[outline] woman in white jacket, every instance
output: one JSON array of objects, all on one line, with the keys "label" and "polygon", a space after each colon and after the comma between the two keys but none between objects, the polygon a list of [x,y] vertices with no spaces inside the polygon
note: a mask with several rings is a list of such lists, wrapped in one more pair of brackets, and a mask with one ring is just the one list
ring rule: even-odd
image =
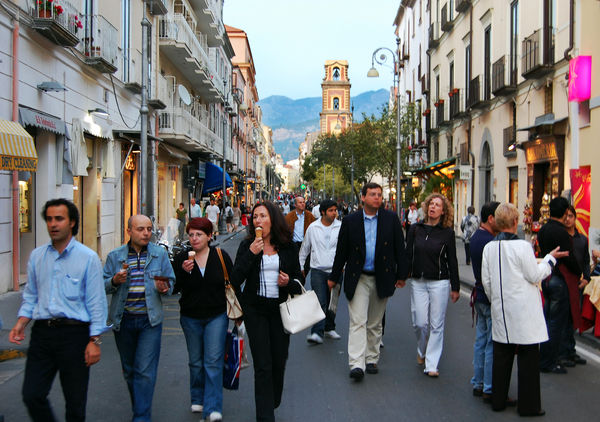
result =
[{"label": "woman in white jacket", "polygon": [[558,247],[537,263],[531,244],[516,237],[519,214],[515,206],[509,203],[500,204],[495,213],[496,224],[500,232],[495,239],[486,245],[483,252],[482,269],[482,283],[486,293],[491,302],[493,352],[492,407],[495,411],[505,410],[515,350],[517,354],[518,370],[518,411],[521,416],[540,416],[546,413],[541,408],[539,369],[539,343],[547,341],[548,336],[543,312],[540,292],[538,288],[539,282],[550,275],[557,258],[566,256],[569,252],[558,252]]}]

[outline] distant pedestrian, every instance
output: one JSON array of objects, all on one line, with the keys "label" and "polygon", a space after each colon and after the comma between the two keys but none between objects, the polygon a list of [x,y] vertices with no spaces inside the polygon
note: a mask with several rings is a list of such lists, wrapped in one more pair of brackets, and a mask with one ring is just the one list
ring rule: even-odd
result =
[{"label": "distant pedestrian", "polygon": [[[189,359],[191,406],[192,413],[203,413],[207,422],[222,421],[223,403],[223,365],[225,349],[225,342],[228,325],[226,310],[224,273],[217,251],[209,245],[212,235],[212,223],[206,218],[190,219],[186,229],[193,251],[184,251],[177,255],[173,264],[176,275],[176,288],[181,291],[180,306],[180,323],[185,336]],[[221,251],[228,273],[232,273],[232,262],[227,252]]]},{"label": "distant pedestrian", "polygon": [[321,344],[324,337],[339,339],[339,335],[335,330],[335,314],[328,310],[330,299],[330,293],[327,282],[331,275],[341,223],[337,218],[338,213],[335,202],[331,200],[325,200],[321,202],[320,209],[323,210],[321,218],[310,225],[307,230],[299,254],[299,261],[302,266],[306,259],[310,255],[311,268],[308,274],[304,274],[310,282],[311,288],[317,294],[322,309],[326,316],[325,320],[321,321],[313,326],[306,340],[312,344]]},{"label": "distant pedestrian", "polygon": [[412,224],[413,225],[420,221],[419,220],[418,211],[416,207],[416,202],[412,201],[409,206],[409,209],[406,211],[405,216],[405,229],[407,234]]},{"label": "distant pedestrian", "polygon": [[197,218],[202,217],[202,210],[199,204],[197,203],[195,198],[191,198],[190,203],[190,218]]},{"label": "distant pedestrian", "polygon": [[491,402],[492,386],[492,372],[493,354],[491,309],[489,300],[485,293],[482,283],[481,274],[481,269],[483,250],[486,244],[493,240],[498,231],[495,220],[494,214],[500,202],[490,202],[483,205],[481,209],[481,224],[471,238],[470,246],[471,260],[475,283],[471,296],[471,302],[476,314],[476,337],[474,345],[474,355],[473,360],[474,374],[471,380],[474,396],[481,397],[487,402]]},{"label": "distant pedestrian", "polygon": [[539,343],[544,342],[548,339],[538,286],[539,282],[549,276],[556,263],[556,258],[564,257],[568,252],[559,252],[559,246],[552,250],[538,265],[530,243],[517,237],[519,213],[513,204],[503,202],[495,211],[495,222],[500,233],[484,247],[481,272],[483,286],[491,304],[493,349],[492,406],[493,410],[500,411],[506,408],[514,357],[517,353],[518,365],[518,390],[517,411],[522,416],[540,416],[545,414],[541,407],[539,368]]},{"label": "distant pedestrian", "polygon": [[27,357],[22,392],[30,417],[34,421],[56,421],[55,417],[47,397],[57,372],[61,373],[60,380],[66,407],[65,418],[67,422],[85,421],[89,374],[89,367],[101,360],[100,335],[106,330],[107,304],[102,277],[102,266],[98,255],[75,239],[79,226],[79,214],[75,204],[65,199],[54,199],[45,203],[42,212],[51,241],[33,250],[28,263],[28,279],[23,294],[23,301],[18,313],[18,321],[9,333],[9,341],[20,345],[25,337],[25,326],[34,319]]},{"label": "distant pedestrian", "polygon": [[[285,220],[292,233],[292,239],[298,254],[306,231],[311,223],[312,223],[316,220],[312,214],[306,211],[305,199],[301,196],[297,196],[295,199],[295,209],[285,216]],[[310,257],[309,255],[303,268],[304,272],[308,273],[310,265]]]},{"label": "distant pedestrian", "polygon": [[381,209],[382,199],[382,187],[375,183],[367,183],[362,187],[361,198],[364,204],[363,210],[351,214],[342,220],[335,257],[328,284],[331,289],[340,281],[343,273],[343,288],[348,300],[349,320],[348,355],[351,378],[356,381],[363,380],[365,369],[368,374],[376,374],[379,370],[378,365],[382,332],[382,320],[388,298],[392,296],[396,288],[404,287],[408,269],[406,263],[404,239],[400,221],[395,213]]},{"label": "distant pedestrian", "polygon": [[453,228],[453,207],[449,200],[441,194],[435,193],[428,196],[424,203],[425,219],[412,227],[407,236],[407,249],[410,266],[411,308],[413,325],[417,339],[417,363],[425,365],[423,372],[431,377],[439,377],[438,364],[442,354],[445,317],[449,295],[454,304],[460,297],[460,289],[455,236]]},{"label": "distant pedestrian", "polygon": [[295,294],[302,292],[299,281],[302,277],[296,249],[291,241],[291,232],[277,206],[268,200],[254,207],[248,227],[248,238],[243,241],[238,248],[231,280],[237,291],[241,291],[241,286],[245,281],[245,286],[241,296],[241,302],[244,314],[244,320],[248,335],[253,358],[256,421],[275,421],[274,410],[280,405],[284,386],[284,375],[288,352],[290,336],[284,331],[278,304],[285,301],[290,293]]},{"label": "distant pedestrian", "polygon": [[234,231],[237,230],[240,225],[242,212],[239,206],[239,203],[235,203],[237,204],[233,207],[233,214],[234,212],[233,221]]},{"label": "distant pedestrian", "polygon": [[181,202],[176,210],[176,217],[180,224],[179,225],[178,232],[179,240],[182,241],[185,230],[185,228],[187,221],[187,211],[184,206],[183,202]]},{"label": "distant pedestrian", "polygon": [[478,217],[474,215],[475,213],[475,208],[472,206],[468,206],[468,214],[464,216],[461,222],[461,229],[463,233],[462,237],[464,244],[466,261],[466,265],[470,265],[471,256],[470,251],[470,241],[471,237],[479,227],[480,221]]},{"label": "distant pedestrian", "polygon": [[212,197],[210,200],[210,205],[205,208],[205,215],[211,222],[213,226],[213,235],[218,235],[218,224],[220,213],[220,209],[215,203],[215,201]]},{"label": "distant pedestrian", "polygon": [[320,210],[320,203],[318,203],[312,207],[311,212],[313,216],[315,219],[319,219],[321,217]]},{"label": "distant pedestrian", "polygon": [[129,391],[133,413],[132,421],[150,421],[154,390],[160,353],[163,317],[162,296],[171,293],[175,276],[166,250],[162,247],[150,242],[152,231],[152,224],[149,218],[143,215],[135,215],[128,218],[127,231],[130,238],[128,243],[112,251],[108,254],[104,268],[104,279],[106,292],[112,295],[109,314],[109,321],[113,327],[114,337],[121,361],[122,371]]},{"label": "distant pedestrian", "polygon": [[287,200],[287,198],[284,202],[283,207],[283,214],[284,216],[288,214],[290,211],[290,206]]},{"label": "distant pedestrian", "polygon": [[233,209],[232,208],[229,203],[230,202],[226,202],[225,210],[225,214],[227,231],[229,233],[234,231],[233,221],[234,215]]}]

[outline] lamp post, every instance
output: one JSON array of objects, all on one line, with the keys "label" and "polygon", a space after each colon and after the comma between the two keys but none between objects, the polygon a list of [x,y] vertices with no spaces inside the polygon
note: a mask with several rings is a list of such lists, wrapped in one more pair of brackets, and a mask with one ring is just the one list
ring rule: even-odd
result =
[{"label": "lamp post", "polygon": [[227,121],[226,117],[227,113],[227,100],[226,89],[227,81],[226,78],[223,82],[223,127],[222,140],[223,140],[222,157],[222,207],[219,220],[219,233],[227,234],[226,218],[225,214],[226,206],[226,131]]},{"label": "lamp post", "polygon": [[[388,52],[391,56],[393,61],[394,90],[395,89],[397,115],[397,135],[396,146],[397,166],[396,170],[397,176],[396,186],[397,190],[396,195],[396,208],[399,219],[401,217],[401,140],[401,111],[400,98],[399,75],[399,58],[397,53],[399,50],[400,40],[397,36],[396,41],[397,47],[395,52],[386,47],[381,47],[375,50],[372,55],[372,68],[367,72],[367,77],[379,77],[379,73],[374,66],[375,63],[382,65],[388,61]],[[381,52],[379,57],[376,55]]]}]

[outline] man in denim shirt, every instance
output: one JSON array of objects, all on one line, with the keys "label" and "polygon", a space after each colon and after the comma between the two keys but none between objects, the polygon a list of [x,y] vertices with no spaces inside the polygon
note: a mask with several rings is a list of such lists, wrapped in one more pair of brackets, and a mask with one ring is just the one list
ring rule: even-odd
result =
[{"label": "man in denim shirt", "polygon": [[126,244],[110,252],[104,267],[104,280],[107,293],[113,293],[109,311],[109,320],[113,325],[116,344],[120,355],[123,373],[129,390],[133,411],[133,421],[151,421],[152,401],[159,359],[163,317],[162,304],[162,295],[171,293],[175,276],[165,249],[150,242],[152,231],[152,222],[147,216],[136,215],[129,218],[127,232],[131,240]]},{"label": "man in denim shirt", "polygon": [[31,333],[22,392],[30,417],[35,421],[56,421],[47,397],[57,372],[60,372],[60,379],[66,405],[66,421],[85,421],[89,374],[89,367],[100,360],[100,335],[106,330],[107,304],[102,281],[102,265],[97,254],[73,238],[78,233],[79,215],[76,205],[65,199],[56,199],[46,202],[42,212],[51,241],[32,252],[28,264],[28,281],[23,293],[23,302],[18,313],[18,320],[9,335],[9,341],[20,345],[25,336],[25,328],[31,319],[35,321]]}]

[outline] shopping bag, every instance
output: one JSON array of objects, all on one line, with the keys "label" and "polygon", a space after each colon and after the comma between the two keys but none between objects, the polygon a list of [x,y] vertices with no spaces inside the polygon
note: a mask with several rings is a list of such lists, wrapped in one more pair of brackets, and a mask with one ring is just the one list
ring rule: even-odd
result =
[{"label": "shopping bag", "polygon": [[280,304],[280,313],[285,333],[293,334],[297,333],[311,326],[324,319],[325,315],[321,307],[316,293],[312,290],[306,291],[300,282],[302,293],[292,297],[288,295],[288,299],[284,302]]},{"label": "shopping bag", "polygon": [[226,343],[223,376],[223,387],[230,390],[238,390],[239,386],[239,379],[241,368],[241,360],[244,341],[242,337],[238,336],[237,327],[234,327],[233,330],[228,330],[226,339]]}]

